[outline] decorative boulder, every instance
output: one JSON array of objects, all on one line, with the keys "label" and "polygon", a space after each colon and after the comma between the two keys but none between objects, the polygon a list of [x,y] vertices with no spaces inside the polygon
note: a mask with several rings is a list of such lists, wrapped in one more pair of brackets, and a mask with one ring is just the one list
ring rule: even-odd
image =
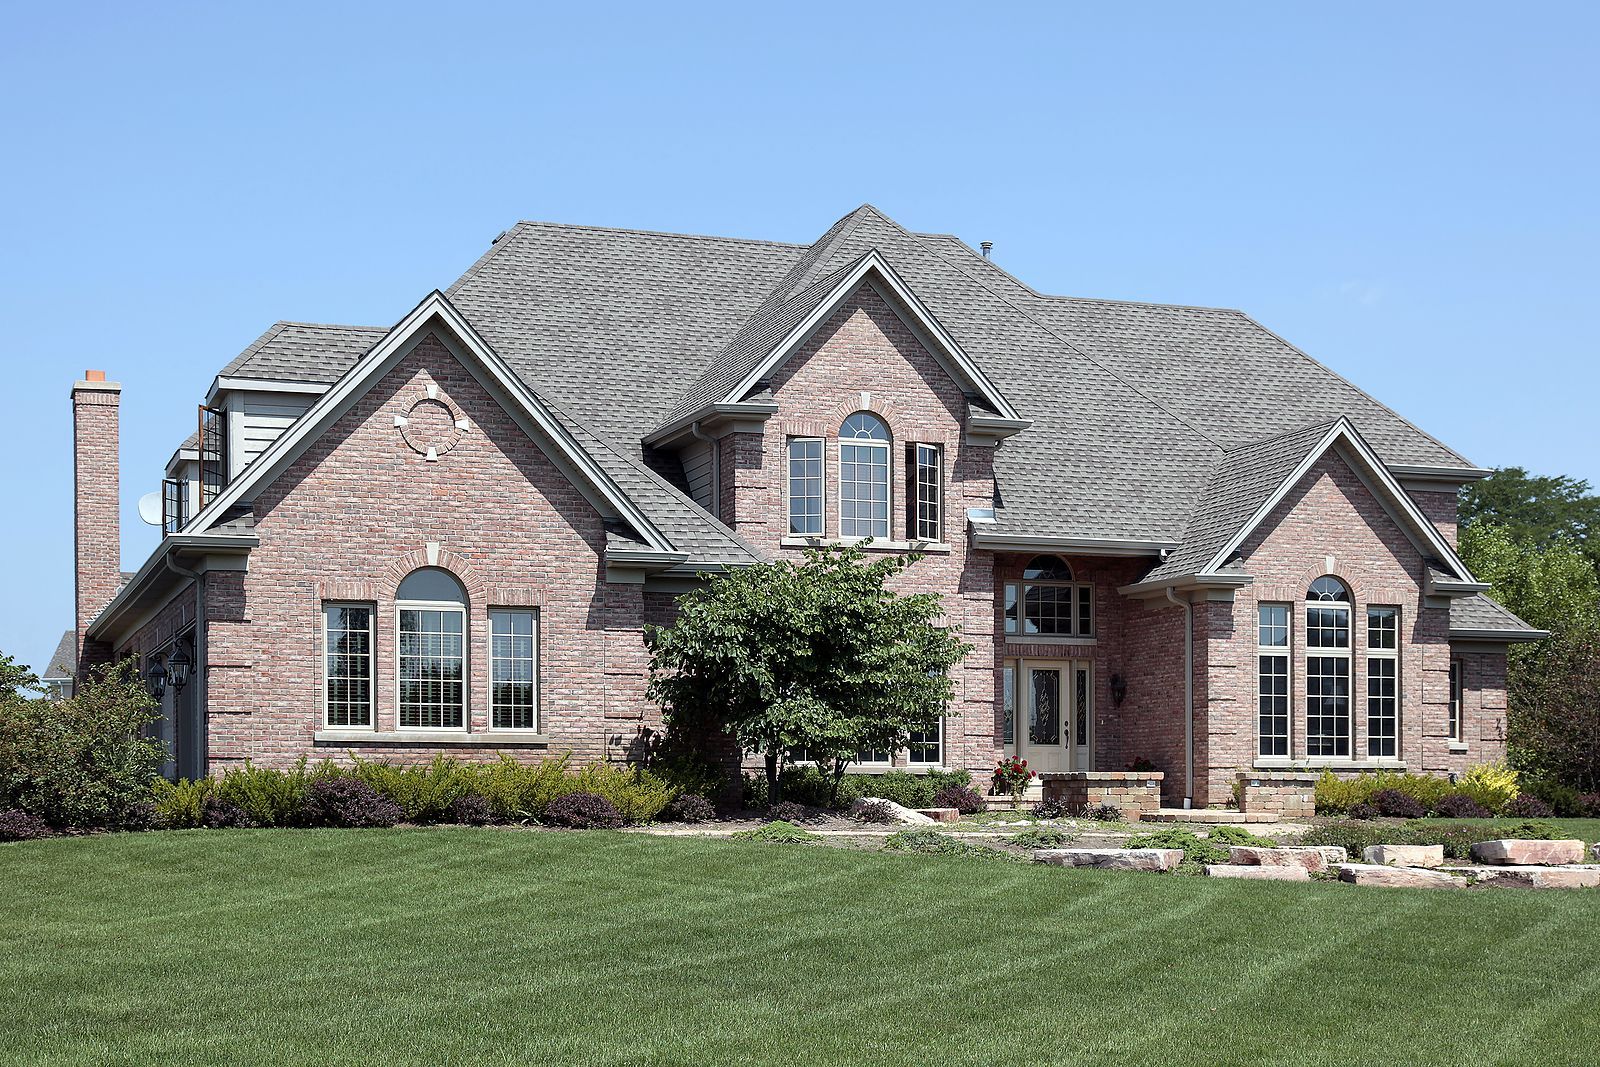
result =
[{"label": "decorative boulder", "polygon": [[1135,848],[1063,848],[1037,850],[1032,854],[1035,861],[1057,866],[1088,867],[1101,869],[1164,872],[1173,870],[1183,860],[1183,851],[1179,849]]},{"label": "decorative boulder", "polygon": [[1339,846],[1282,847],[1231,846],[1229,850],[1229,866],[1289,867],[1314,872],[1321,872],[1333,864],[1345,862],[1348,857],[1345,849]]},{"label": "decorative boulder", "polygon": [[1473,844],[1471,850],[1472,858],[1480,864],[1521,866],[1528,865],[1548,866],[1583,863],[1585,855],[1584,843],[1577,840],[1544,841],[1540,840],[1493,840]]},{"label": "decorative boulder", "polygon": [[1411,867],[1436,868],[1442,866],[1444,859],[1443,845],[1375,845],[1364,848],[1363,858],[1366,864]]},{"label": "decorative boulder", "polygon": [[1600,887],[1600,867],[1480,866],[1459,869],[1472,874],[1475,886],[1493,888],[1569,889]]},{"label": "decorative boulder", "polygon": [[1342,881],[1358,885],[1403,888],[1464,888],[1468,881],[1437,870],[1364,864],[1346,864],[1339,867],[1339,876]]},{"label": "decorative boulder", "polygon": [[926,816],[938,823],[954,823],[960,821],[960,813],[957,808],[936,807],[924,809],[915,809],[916,813]]},{"label": "decorative boulder", "polygon": [[908,808],[887,799],[872,797],[864,797],[863,802],[885,806],[898,822],[910,825],[931,825],[938,821],[930,816]]},{"label": "decorative boulder", "polygon": [[1310,870],[1305,866],[1298,864],[1268,864],[1264,865],[1231,863],[1204,865],[1204,874],[1209,877],[1218,877],[1251,880],[1308,881],[1310,877]]}]

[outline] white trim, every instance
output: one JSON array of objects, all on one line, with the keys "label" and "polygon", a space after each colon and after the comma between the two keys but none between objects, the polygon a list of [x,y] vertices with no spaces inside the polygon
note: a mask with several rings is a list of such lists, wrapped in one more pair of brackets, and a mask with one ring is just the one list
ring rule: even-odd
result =
[{"label": "white trim", "polygon": [[[1304,735],[1308,748],[1308,758],[1350,762],[1356,759],[1356,678],[1354,668],[1355,633],[1354,629],[1355,603],[1352,599],[1343,601],[1301,600],[1302,614],[1301,628],[1304,634],[1301,655],[1303,662],[1303,688],[1304,700],[1301,713],[1305,722]],[[1345,667],[1346,695],[1346,755],[1309,755],[1309,746],[1312,736],[1309,708],[1311,696],[1309,687],[1312,676],[1309,659],[1340,659]],[[1347,642],[1343,649],[1311,645],[1310,609],[1344,611]],[[1331,735],[1336,748],[1338,738],[1336,734]],[[1349,585],[1341,581],[1349,596]],[[1318,699],[1333,699],[1325,694]]]},{"label": "white trim", "polygon": [[[370,734],[377,730],[377,680],[376,676],[377,648],[376,624],[377,620],[377,605],[371,601],[340,599],[321,600],[321,667],[319,674],[322,715],[320,729],[353,733]],[[333,724],[329,722],[328,685],[329,681],[328,662],[330,654],[328,608],[362,608],[368,611],[368,649],[367,654],[368,712],[369,722],[364,726],[356,724]]]},{"label": "white trim", "polygon": [[228,509],[246,499],[248,492],[276,477],[390,366],[410,351],[435,319],[452,334],[506,396],[510,397],[567,462],[581,473],[606,502],[654,547],[669,552],[673,546],[570,434],[440,292],[435,289],[360,359],[339,381],[322,393],[304,414],[198,514],[190,525],[199,532],[215,524]]},{"label": "white trim", "polygon": [[[471,732],[470,697],[470,661],[471,645],[467,604],[455,601],[438,601],[397,600],[394,605],[394,732],[402,734],[423,733],[443,733],[462,734]],[[402,723],[401,674],[402,662],[400,617],[402,610],[447,611],[457,613],[461,619],[461,727],[422,726],[408,727]]]},{"label": "white trim", "polygon": [[1064,551],[1071,554],[1128,557],[1156,555],[1179,547],[1175,542],[1128,539],[1112,539],[1077,537],[1064,535],[1007,534],[983,530],[972,530],[971,540],[974,547],[995,550],[1009,550]]},{"label": "white trim", "polygon": [[[826,495],[827,475],[827,439],[819,436],[791,436],[786,438],[784,452],[784,467],[786,514],[788,530],[783,537],[811,539],[825,537],[827,522]],[[817,497],[821,510],[818,516],[819,528],[815,533],[804,532],[797,533],[793,530],[794,520],[794,484],[793,465],[795,461],[793,449],[796,444],[809,444],[814,442],[819,446],[817,460],[820,465],[818,476]],[[721,465],[714,461],[715,466]]]},{"label": "white trim", "polygon": [[[540,657],[541,641],[540,610],[536,607],[497,607],[492,605],[486,608],[486,625],[488,673],[488,695],[489,711],[487,719],[487,730],[500,735],[543,735]],[[495,700],[495,657],[494,644],[495,637],[494,618],[495,613],[530,615],[532,648],[531,669],[533,727],[497,727],[495,720],[497,708]]]},{"label": "white trim", "polygon": [[[1257,636],[1256,647],[1255,677],[1256,681],[1255,737],[1256,759],[1288,759],[1293,757],[1296,713],[1295,662],[1295,633],[1297,625],[1293,602],[1264,600],[1257,602],[1255,626]],[[1262,736],[1261,731],[1261,658],[1268,657],[1282,657],[1286,665],[1285,717],[1287,726],[1285,741],[1286,753],[1281,756],[1268,756],[1261,753]],[[1283,645],[1264,645],[1261,640],[1261,613],[1263,608],[1282,608],[1284,612],[1285,640]]]},{"label": "white trim", "polygon": [[[1398,604],[1368,603],[1365,607],[1365,645],[1366,657],[1362,698],[1366,728],[1366,758],[1379,760],[1403,758],[1402,744],[1404,732],[1403,711],[1404,695],[1401,650],[1404,620],[1403,606]],[[1394,682],[1393,708],[1395,752],[1393,756],[1373,755],[1371,751],[1372,741],[1371,686],[1373,678],[1372,664],[1376,660],[1394,662]],[[1392,611],[1394,621],[1394,648],[1375,648],[1371,642],[1373,611]]]},{"label": "white trim", "polygon": [[758,364],[721,398],[720,403],[737,403],[750,393],[756,384],[772,373],[871,276],[887,287],[916,320],[915,325],[928,333],[946,353],[997,416],[1004,419],[1023,421],[1018,413],[977,365],[874,249],[865,254],[857,265],[810,314],[788,332],[768,356]]},{"label": "white trim", "polygon": [[1200,570],[1204,573],[1216,572],[1335,443],[1342,440],[1354,450],[1371,476],[1375,477],[1428,547],[1465,582],[1475,581],[1464,563],[1429,520],[1422,514],[1392,474],[1360,436],[1348,419],[1341,417],[1244,524]]},{"label": "white trim", "polygon": [[218,375],[214,380],[206,396],[207,406],[213,406],[216,399],[221,393],[249,391],[274,393],[319,394],[327,391],[331,385],[288,380],[251,378]]}]

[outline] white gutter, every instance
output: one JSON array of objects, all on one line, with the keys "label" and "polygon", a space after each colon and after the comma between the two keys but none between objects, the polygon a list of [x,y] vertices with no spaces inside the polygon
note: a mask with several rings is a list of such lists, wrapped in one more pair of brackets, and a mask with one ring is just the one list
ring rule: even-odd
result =
[{"label": "white gutter", "polygon": [[1185,786],[1184,809],[1193,808],[1194,742],[1194,703],[1193,680],[1194,659],[1193,640],[1193,603],[1186,599],[1180,601],[1175,595],[1173,586],[1165,590],[1166,598],[1175,605],[1181,605],[1185,610]]}]

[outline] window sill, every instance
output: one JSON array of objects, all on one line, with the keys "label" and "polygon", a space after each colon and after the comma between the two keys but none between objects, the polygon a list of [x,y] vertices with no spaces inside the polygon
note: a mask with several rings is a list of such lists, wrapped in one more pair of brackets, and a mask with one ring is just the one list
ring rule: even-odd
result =
[{"label": "window sill", "polygon": [[952,551],[951,544],[939,542],[914,542],[872,539],[869,545],[864,538],[834,538],[787,535],[780,539],[781,547],[859,547],[868,552],[881,551],[917,552],[931,554],[947,554]]},{"label": "window sill", "polygon": [[1467,743],[1458,741],[1449,741],[1447,744],[1448,751],[1452,753],[1465,753],[1469,751],[1469,747]]},{"label": "window sill", "polygon": [[1354,770],[1392,770],[1405,771],[1409,765],[1403,760],[1392,759],[1382,760],[1359,760],[1323,757],[1297,760],[1277,758],[1257,758],[1252,765],[1255,770],[1291,770],[1314,769]]},{"label": "window sill", "polygon": [[399,731],[341,730],[317,730],[312,738],[316,744],[447,745],[481,747],[545,746],[550,742],[547,735],[523,731],[492,731],[468,733],[459,731],[403,730]]}]

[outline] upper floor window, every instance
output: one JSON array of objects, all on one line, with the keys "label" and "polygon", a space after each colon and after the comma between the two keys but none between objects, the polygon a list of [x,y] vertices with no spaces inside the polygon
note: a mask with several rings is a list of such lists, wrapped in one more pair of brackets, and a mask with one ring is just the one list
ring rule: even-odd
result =
[{"label": "upper floor window", "polygon": [[1306,725],[1307,755],[1314,757],[1349,757],[1351,750],[1351,608],[1349,590],[1336,578],[1325,576],[1316,580],[1307,592],[1306,615]]},{"label": "upper floor window", "polygon": [[942,453],[938,445],[917,443],[907,446],[908,476],[908,536],[912,541],[938,542],[942,540]]},{"label": "upper floor window", "polygon": [[465,591],[452,574],[438,567],[424,567],[410,573],[397,589],[397,636],[398,726],[403,729],[465,729]]},{"label": "upper floor window", "polygon": [[491,725],[493,729],[538,730],[538,719],[536,667],[537,661],[537,618],[534,610],[492,610],[490,614]]},{"label": "upper floor window", "polygon": [[824,460],[823,441],[819,438],[792,438],[788,445],[788,487],[790,534],[820,537],[824,531]]},{"label": "upper floor window", "polygon": [[1007,582],[1004,589],[1005,605],[1004,631],[1010,635],[1089,637],[1093,635],[1093,586],[1087,583],[1074,581],[1072,571],[1065,561],[1056,556],[1039,556],[1030,561],[1023,573],[1023,582]]},{"label": "upper floor window", "polygon": [[840,536],[887,539],[889,535],[890,436],[884,423],[870,412],[857,412],[846,419],[840,430]]}]

